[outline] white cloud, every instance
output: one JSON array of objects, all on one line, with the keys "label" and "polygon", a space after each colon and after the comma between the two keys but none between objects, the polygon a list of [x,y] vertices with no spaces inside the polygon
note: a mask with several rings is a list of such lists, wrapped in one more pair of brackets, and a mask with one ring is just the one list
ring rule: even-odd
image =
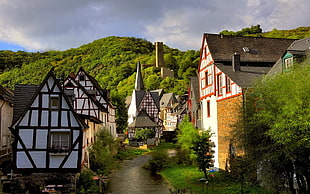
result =
[{"label": "white cloud", "polygon": [[309,25],[309,13],[308,9],[310,4],[308,0],[213,0],[144,0],[26,0],[0,0],[0,41],[10,42],[24,47],[30,50],[46,50],[51,49],[62,50],[78,46],[106,36],[130,36],[141,37],[151,41],[162,41],[169,46],[183,50],[192,49],[199,50],[201,39],[203,33],[217,33],[225,29],[236,30],[252,25],[261,24],[265,32],[274,28],[281,29],[289,29]]}]

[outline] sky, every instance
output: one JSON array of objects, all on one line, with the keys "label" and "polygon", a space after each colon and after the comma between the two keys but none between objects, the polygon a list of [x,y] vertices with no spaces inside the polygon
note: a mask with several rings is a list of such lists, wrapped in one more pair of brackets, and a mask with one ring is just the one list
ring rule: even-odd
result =
[{"label": "sky", "polygon": [[142,38],[152,42],[160,41],[172,48],[183,50],[200,50],[203,33],[218,33],[224,29],[235,31],[248,27],[260,24],[264,32],[275,28],[279,30],[286,29],[293,29],[302,26],[310,26],[310,0],[304,0],[0,0],[0,50],[19,50],[37,52],[52,50],[65,50],[78,47],[98,39],[110,36],[121,36]]}]

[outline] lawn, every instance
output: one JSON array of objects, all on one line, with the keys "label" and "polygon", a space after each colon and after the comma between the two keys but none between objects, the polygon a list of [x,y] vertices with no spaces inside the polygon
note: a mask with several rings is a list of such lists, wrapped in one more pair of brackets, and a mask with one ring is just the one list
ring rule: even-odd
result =
[{"label": "lawn", "polygon": [[[175,189],[175,190],[191,192],[199,194],[200,193],[215,193],[226,194],[241,193],[241,184],[224,172],[217,172],[211,173],[215,176],[210,176],[208,183],[209,184],[205,184],[205,180],[200,182],[200,180],[203,176],[203,172],[199,171],[197,167],[193,166],[186,166],[174,165],[161,171],[160,173]],[[243,189],[243,193],[250,193],[252,194],[269,193],[258,187],[253,187],[245,186]]]}]

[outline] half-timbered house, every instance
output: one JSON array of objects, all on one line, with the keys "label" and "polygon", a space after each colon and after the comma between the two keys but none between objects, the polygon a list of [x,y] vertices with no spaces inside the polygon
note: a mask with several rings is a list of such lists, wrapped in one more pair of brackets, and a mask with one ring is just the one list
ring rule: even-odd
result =
[{"label": "half-timbered house", "polygon": [[62,172],[66,171],[73,172],[79,172],[81,168],[83,159],[82,157],[83,135],[83,130],[87,129],[87,126],[79,116],[75,113],[69,100],[62,90],[54,74],[50,71],[40,86],[28,85],[17,85],[15,89],[15,98],[13,124],[11,128],[15,141],[13,145],[14,151],[14,161],[15,169],[19,172]]},{"label": "half-timbered house", "polygon": [[[156,91],[145,91],[142,77],[141,68],[140,62],[138,62],[137,67],[137,71],[135,83],[135,89],[134,89],[131,97],[131,101],[128,110],[128,125],[131,125],[135,120],[139,114],[142,110],[146,111],[146,113],[158,127],[155,128],[156,132],[156,138],[159,138],[161,134],[162,130],[162,121],[159,117],[160,108],[159,105],[159,93]],[[130,128],[128,132],[128,137],[130,138],[134,138],[135,130],[135,128]]]},{"label": "half-timbered house", "polygon": [[226,36],[214,34],[204,34],[202,43],[200,59],[198,70],[199,98],[201,104],[202,114],[202,129],[206,130],[210,129],[212,134],[211,141],[215,143],[214,165],[216,168],[225,169],[229,165],[228,160],[228,156],[237,154],[235,146],[231,141],[231,132],[239,121],[242,120],[242,108],[245,102],[244,99],[248,90],[252,85],[254,80],[267,73],[286,49],[294,40],[269,38],[245,37]]},{"label": "half-timbered house", "polygon": [[0,86],[0,162],[10,156],[12,150],[11,147],[11,136],[12,136],[10,131],[9,128],[12,124],[13,112],[13,100],[14,96],[13,91],[7,88]]},{"label": "half-timbered house", "polygon": [[[74,109],[76,112],[80,114],[92,116],[96,118],[101,121],[101,125],[109,131],[111,135],[115,137],[117,136],[116,125],[116,107],[110,102],[109,95],[108,91],[101,88],[98,82],[94,78],[81,68],[76,75],[72,75],[63,83],[64,87],[69,94],[71,89],[71,95],[74,95],[73,99]],[[74,79],[75,83],[72,83]]]}]

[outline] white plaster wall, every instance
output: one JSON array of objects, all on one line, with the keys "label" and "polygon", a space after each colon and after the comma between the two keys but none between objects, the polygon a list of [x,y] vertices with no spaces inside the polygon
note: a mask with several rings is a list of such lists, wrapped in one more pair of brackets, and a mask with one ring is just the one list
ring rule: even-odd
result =
[{"label": "white plaster wall", "polygon": [[[64,165],[64,168],[75,168],[79,165],[77,163],[78,161],[78,151],[73,151],[70,155],[67,161]],[[82,160],[83,162],[83,157]]]},{"label": "white plaster wall", "polygon": [[16,156],[17,158],[16,157],[17,163],[16,161],[17,168],[33,168],[28,158],[24,152],[17,152]]},{"label": "white plaster wall", "polygon": [[59,167],[61,163],[64,159],[65,157],[65,155],[50,155],[50,166],[48,167],[53,168],[59,168]]},{"label": "white plaster wall", "polygon": [[[32,148],[33,136],[33,129],[20,129],[19,134],[20,137],[23,141],[27,149],[28,148]],[[18,141],[18,148],[22,148],[22,147]]]},{"label": "white plaster wall", "polygon": [[65,111],[62,111],[61,114],[61,126],[67,127],[68,125],[67,113],[69,112]]},{"label": "white plaster wall", "polygon": [[132,118],[135,117],[137,114],[136,99],[135,91],[133,91],[132,95],[132,99],[130,105],[128,109],[128,124],[131,124],[132,123],[134,119]]},{"label": "white plaster wall", "polygon": [[37,130],[36,141],[36,149],[45,149],[47,146],[48,131],[46,130]]},{"label": "white plaster wall", "polygon": [[45,168],[46,166],[46,152],[42,151],[31,151],[29,152],[31,156],[34,161],[35,164],[37,168]]},{"label": "white plaster wall", "polygon": [[[212,149],[215,151],[214,154],[214,167],[219,168],[218,153],[218,124],[217,119],[218,121],[217,114],[217,105],[216,100],[217,100],[216,96],[212,95],[212,96],[202,100],[201,102],[202,106],[202,127],[205,131],[206,130],[210,129],[212,134],[211,139],[211,140],[215,145],[216,146]],[[210,117],[207,116],[207,103],[208,99],[210,102]]]},{"label": "white plaster wall", "polygon": [[48,126],[48,111],[42,111],[41,116],[41,126]]}]

